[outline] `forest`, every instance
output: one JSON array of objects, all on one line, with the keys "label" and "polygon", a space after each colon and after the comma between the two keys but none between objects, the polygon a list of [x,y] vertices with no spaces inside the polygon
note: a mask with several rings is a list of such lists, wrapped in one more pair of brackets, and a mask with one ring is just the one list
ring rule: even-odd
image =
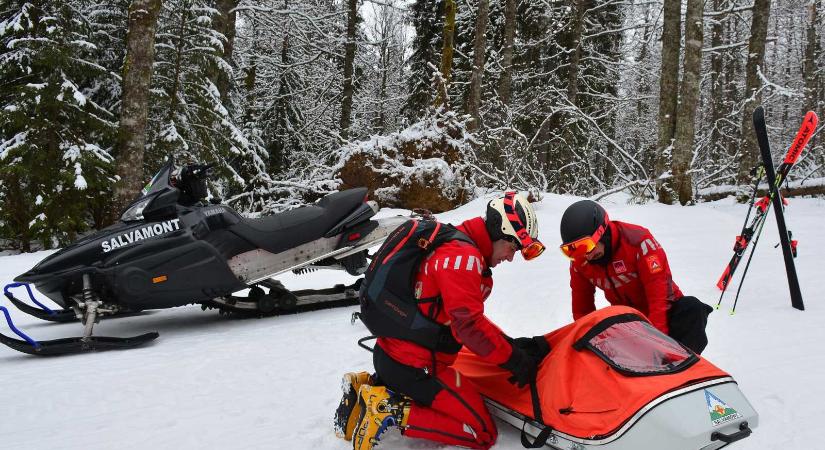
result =
[{"label": "forest", "polygon": [[[409,183],[436,189],[444,201],[426,204],[433,210],[452,208],[490,190],[517,189],[534,194],[553,192],[594,198],[624,190],[636,201],[688,205],[733,195],[744,202],[755,187],[754,169],[760,161],[750,116],[757,105],[764,105],[775,159],[785,152],[808,109],[822,114],[825,99],[824,0],[0,0],[0,248],[28,251],[65,246],[83,234],[112,224],[166,159],[213,164],[208,193],[250,217],[290,209],[351,185],[366,185],[381,204],[415,209],[427,194]],[[825,142],[818,130],[786,183],[790,195],[825,194]]]}]

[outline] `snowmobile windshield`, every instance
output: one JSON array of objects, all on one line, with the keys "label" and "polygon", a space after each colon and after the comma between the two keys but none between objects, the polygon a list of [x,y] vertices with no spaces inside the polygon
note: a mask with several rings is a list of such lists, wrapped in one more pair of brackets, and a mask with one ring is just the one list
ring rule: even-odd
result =
[{"label": "snowmobile windshield", "polygon": [[144,187],[142,190],[142,197],[155,193],[167,187],[171,186],[171,176],[174,169],[174,164],[172,159],[170,158]]},{"label": "snowmobile windshield", "polygon": [[171,176],[174,169],[174,163],[171,157],[169,159],[142,190],[140,196],[125,210],[121,216],[122,221],[127,222],[143,220],[143,213],[158,196],[157,194],[162,191],[171,187]]}]

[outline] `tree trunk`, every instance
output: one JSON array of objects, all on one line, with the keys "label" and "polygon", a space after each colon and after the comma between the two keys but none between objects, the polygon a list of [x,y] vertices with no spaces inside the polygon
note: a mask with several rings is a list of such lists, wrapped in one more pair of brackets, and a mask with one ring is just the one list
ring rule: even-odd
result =
[{"label": "tree trunk", "polygon": [[590,0],[576,0],[574,14],[571,25],[570,37],[568,49],[571,53],[567,75],[567,95],[569,102],[573,105],[577,105],[577,97],[579,77],[579,65],[581,58],[581,44],[584,21],[584,14],[586,10],[591,2]]},{"label": "tree trunk", "polygon": [[758,76],[758,70],[762,69],[765,53],[767,32],[770,9],[770,0],[753,0],[751,31],[748,49],[748,56],[746,68],[746,87],[744,95],[745,103],[742,113],[741,131],[742,130],[737,181],[740,186],[750,186],[752,183],[750,171],[761,160],[752,122],[752,112],[761,102],[761,82]]},{"label": "tree trunk", "polygon": [[695,133],[695,124],[696,112],[699,106],[699,100],[702,63],[703,25],[704,0],[688,0],[685,21],[685,52],[683,76],[680,91],[680,100],[677,108],[677,122],[675,132],[672,167],[673,179],[673,186],[677,193],[680,204],[685,205],[693,200],[692,178],[689,172],[692,158]]},{"label": "tree trunk", "polygon": [[379,113],[377,119],[377,125],[374,130],[377,134],[382,135],[386,132],[386,108],[385,104],[387,97],[387,89],[390,61],[390,50],[388,42],[389,37],[389,33],[382,36],[382,42],[380,48],[380,65],[379,69],[381,72],[379,94],[379,105],[378,103]]},{"label": "tree trunk", "polygon": [[663,19],[662,46],[662,53],[658,121],[658,135],[656,160],[657,192],[659,202],[669,204],[673,201],[672,181],[658,178],[666,172],[671,165],[671,146],[674,138],[678,98],[678,84],[681,14],[681,1],[672,0],[664,2]]},{"label": "tree trunk", "polygon": [[482,83],[484,70],[486,46],[486,33],[489,11],[489,5],[488,0],[479,0],[475,29],[473,61],[473,65],[468,92],[467,111],[473,119],[468,125],[469,130],[474,130],[481,126],[480,107]]},{"label": "tree trunk", "polygon": [[345,55],[343,63],[343,76],[344,74],[340,126],[340,136],[346,140],[349,136],[349,129],[351,125],[351,120],[353,100],[353,78],[356,47],[357,0],[347,0],[347,29],[345,49]]},{"label": "tree trunk", "polygon": [[178,8],[179,18],[177,39],[175,39],[175,58],[171,89],[167,93],[169,100],[169,105],[167,113],[169,122],[173,122],[175,117],[178,103],[181,98],[178,94],[182,87],[181,75],[183,67],[183,58],[186,50],[185,45],[186,38],[185,33],[188,16],[192,7],[191,3],[184,1]]},{"label": "tree trunk", "polygon": [[[723,64],[723,53],[719,50],[715,50],[710,56],[710,77],[711,81],[709,102],[711,110],[710,115],[711,136],[709,142],[711,149],[711,157],[714,161],[718,161],[717,157],[722,155],[720,124],[725,104],[724,97],[723,81],[721,76]],[[723,35],[722,18],[725,16],[715,17],[710,27],[711,33],[710,47],[714,48],[721,47],[723,40]],[[714,11],[719,11],[721,7],[721,0],[713,0],[712,6]]]},{"label": "tree trunk", "polygon": [[454,48],[454,35],[455,27],[456,5],[455,0],[445,0],[444,15],[445,18],[443,32],[443,42],[441,64],[440,69],[441,79],[441,83],[439,83],[437,95],[434,104],[435,108],[442,107],[449,108],[448,88],[450,83],[452,63]]},{"label": "tree trunk", "polygon": [[802,113],[812,110],[817,111],[818,101],[817,91],[818,89],[818,81],[817,64],[818,58],[821,54],[819,47],[820,40],[817,28],[818,20],[818,3],[822,0],[811,0],[808,6],[808,27],[806,33],[806,44],[804,53],[803,70],[805,102]]},{"label": "tree trunk", "polygon": [[502,61],[503,71],[499,83],[499,97],[504,105],[509,105],[511,100],[512,78],[513,70],[512,66],[513,62],[513,54],[516,24],[516,0],[505,0],[504,13],[504,33],[502,53]]},{"label": "tree trunk", "polygon": [[[214,29],[224,35],[226,39],[221,56],[225,63],[234,70],[236,66],[233,56],[234,46],[234,42],[236,34],[236,14],[234,10],[238,5],[238,0],[216,0],[216,8],[220,14],[214,20]],[[224,107],[231,111],[231,107],[230,96],[233,85],[231,75],[220,69],[216,74],[215,83],[221,95],[221,101]]]},{"label": "tree trunk", "polygon": [[115,196],[110,218],[113,223],[121,210],[137,196],[143,185],[143,161],[147,127],[150,84],[155,51],[154,52],[155,33],[161,4],[161,0],[133,0],[129,8],[128,29],[126,41],[126,53],[122,73],[123,87],[117,145],[116,171],[119,179],[115,185]]}]

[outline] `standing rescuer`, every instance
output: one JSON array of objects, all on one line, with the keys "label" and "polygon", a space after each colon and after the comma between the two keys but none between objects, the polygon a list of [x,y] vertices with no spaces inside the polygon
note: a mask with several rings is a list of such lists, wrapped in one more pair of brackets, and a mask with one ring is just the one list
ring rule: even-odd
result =
[{"label": "standing rescuer", "polygon": [[581,200],[569,206],[562,216],[560,230],[562,242],[561,251],[571,260],[570,269],[573,318],[578,319],[595,310],[594,295],[596,286],[604,291],[606,299],[613,305],[624,305],[633,307],[645,314],[656,328],[685,345],[696,353],[702,353],[708,342],[705,331],[708,315],[713,309],[692,296],[684,296],[673,280],[665,252],[647,228],[636,225],[610,220],[606,211],[598,203],[588,200]]},{"label": "standing rescuer", "polygon": [[518,250],[527,261],[543,253],[544,247],[537,239],[538,229],[534,209],[522,195],[510,192],[488,203],[486,216],[468,220],[456,227],[431,221],[410,221],[391,234],[376,255],[367,273],[362,291],[361,319],[378,339],[373,353],[375,376],[365,372],[345,374],[344,395],[336,415],[336,433],[342,438],[351,439],[355,450],[373,449],[388,426],[398,426],[406,436],[477,449],[487,449],[495,443],[497,430],[480,394],[451,366],[462,346],[512,372],[511,382],[523,387],[534,378],[537,364],[550,349],[544,337],[511,339],[484,315],[483,303],[490,293],[493,283],[490,269],[505,261],[511,261]]}]

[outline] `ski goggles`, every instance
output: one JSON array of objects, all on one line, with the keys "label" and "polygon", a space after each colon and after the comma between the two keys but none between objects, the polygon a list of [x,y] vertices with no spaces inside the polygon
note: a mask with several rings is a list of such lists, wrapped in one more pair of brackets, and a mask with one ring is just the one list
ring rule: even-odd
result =
[{"label": "ski goggles", "polygon": [[544,252],[545,247],[542,243],[537,240],[533,240],[528,246],[521,248],[521,252],[524,260],[528,261],[536,258]]},{"label": "ski goggles", "polygon": [[570,260],[574,260],[583,258],[595,248],[607,229],[609,221],[605,215],[605,221],[592,235],[583,237],[569,243],[562,244],[560,247],[561,252]]},{"label": "ski goggles", "polygon": [[514,199],[516,192],[506,192],[503,201],[504,210],[507,218],[517,235],[517,245],[522,254],[523,258],[528,261],[536,258],[544,252],[545,246],[539,241],[531,237],[516,211]]}]

